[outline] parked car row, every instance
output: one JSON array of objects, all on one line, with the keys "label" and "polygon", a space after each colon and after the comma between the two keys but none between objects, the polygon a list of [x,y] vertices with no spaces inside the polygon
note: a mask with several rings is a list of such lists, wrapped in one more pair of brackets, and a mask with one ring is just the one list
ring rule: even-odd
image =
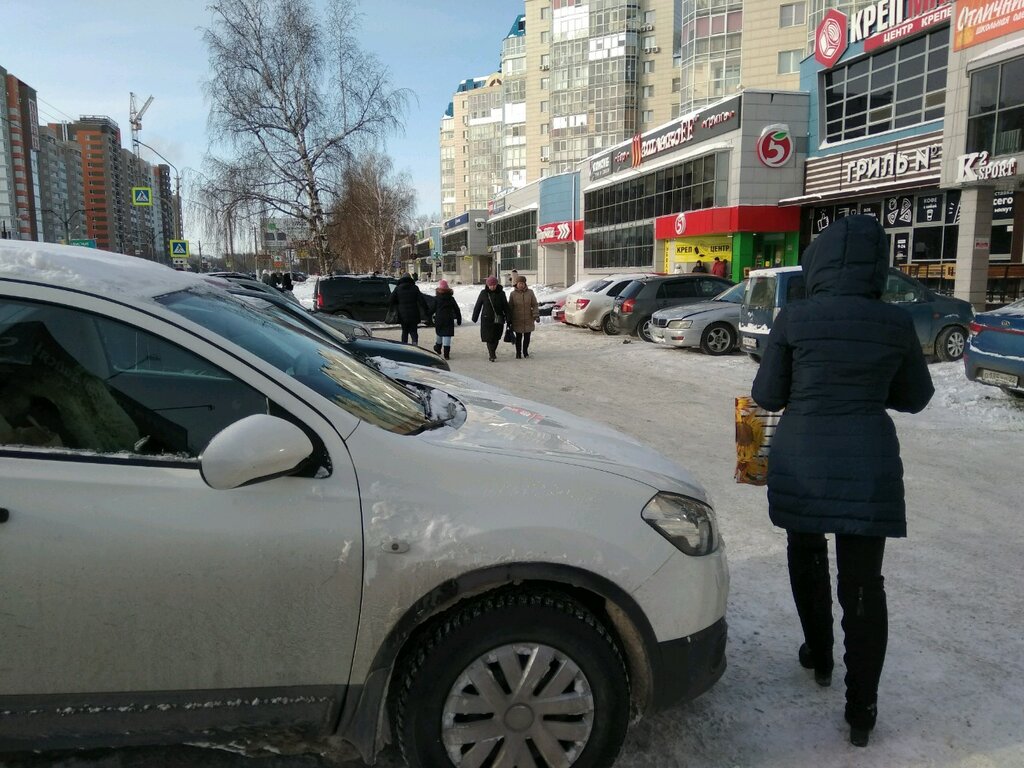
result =
[{"label": "parked car row", "polygon": [[[911,315],[924,353],[941,361],[960,360],[963,356],[967,340],[968,328],[975,314],[969,302],[935,293],[916,280],[891,267],[881,300],[899,305]],[[796,266],[751,271],[741,311],[740,326],[741,345],[745,352],[756,361],[760,360],[774,319],[788,302],[805,298],[805,287],[802,267]]]}]

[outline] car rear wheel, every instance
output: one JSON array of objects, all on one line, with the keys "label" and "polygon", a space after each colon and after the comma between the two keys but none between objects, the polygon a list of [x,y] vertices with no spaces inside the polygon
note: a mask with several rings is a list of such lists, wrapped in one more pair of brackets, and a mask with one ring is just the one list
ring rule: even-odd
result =
[{"label": "car rear wheel", "polygon": [[960,360],[963,356],[966,343],[966,330],[959,326],[951,326],[944,329],[939,335],[936,341],[936,355],[940,361],[948,362]]},{"label": "car rear wheel", "polygon": [[651,332],[651,327],[652,321],[650,316],[641,320],[637,325],[637,333],[638,337],[646,342],[655,343]]},{"label": "car rear wheel", "polygon": [[446,618],[418,643],[403,665],[396,698],[395,725],[403,756],[412,768],[523,766],[601,768],[613,765],[624,738],[629,714],[629,691],[625,667],[619,649],[603,624],[587,608],[558,593],[527,590],[501,592],[473,602]]},{"label": "car rear wheel", "polygon": [[707,327],[702,334],[700,343],[702,351],[707,354],[716,356],[730,353],[735,347],[737,342],[735,330],[727,323],[716,323]]},{"label": "car rear wheel", "polygon": [[607,335],[617,335],[619,332],[618,325],[613,315],[610,313],[604,317],[601,323],[601,330]]}]

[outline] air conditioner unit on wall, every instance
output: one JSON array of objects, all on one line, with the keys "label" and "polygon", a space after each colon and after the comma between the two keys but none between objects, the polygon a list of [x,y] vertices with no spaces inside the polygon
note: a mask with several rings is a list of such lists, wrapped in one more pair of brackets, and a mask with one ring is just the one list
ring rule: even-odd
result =
[{"label": "air conditioner unit on wall", "polygon": [[550,65],[542,64],[538,68],[542,71],[547,71],[550,69]]},{"label": "air conditioner unit on wall", "polygon": [[660,47],[656,46],[644,48],[644,54],[651,54],[660,52]]}]

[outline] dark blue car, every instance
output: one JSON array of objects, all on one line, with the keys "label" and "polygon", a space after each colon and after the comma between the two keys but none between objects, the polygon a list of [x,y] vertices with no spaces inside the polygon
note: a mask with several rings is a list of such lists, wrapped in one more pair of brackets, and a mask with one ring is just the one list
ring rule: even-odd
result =
[{"label": "dark blue car", "polygon": [[965,371],[969,380],[1000,387],[1007,393],[1019,398],[1024,398],[1024,298],[999,309],[978,314],[969,325],[969,337],[964,357]]},{"label": "dark blue car", "polygon": [[[973,308],[969,302],[935,293],[916,280],[891,267],[882,300],[902,307],[911,315],[924,353],[943,361],[961,360],[966,346],[967,328],[973,317]],[[751,272],[740,312],[740,347],[754,359],[759,361],[774,319],[782,307],[789,302],[805,298],[803,272],[800,266],[755,270]]]}]

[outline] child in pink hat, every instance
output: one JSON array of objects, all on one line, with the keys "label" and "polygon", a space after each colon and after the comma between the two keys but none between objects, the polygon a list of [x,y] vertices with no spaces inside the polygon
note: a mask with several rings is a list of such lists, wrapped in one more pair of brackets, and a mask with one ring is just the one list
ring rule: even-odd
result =
[{"label": "child in pink hat", "polygon": [[434,348],[435,353],[442,354],[445,359],[450,359],[451,345],[454,335],[455,324],[461,325],[462,320],[460,308],[454,298],[453,292],[447,281],[442,279],[439,283],[436,290],[436,300],[434,312],[434,324],[436,337]]}]

